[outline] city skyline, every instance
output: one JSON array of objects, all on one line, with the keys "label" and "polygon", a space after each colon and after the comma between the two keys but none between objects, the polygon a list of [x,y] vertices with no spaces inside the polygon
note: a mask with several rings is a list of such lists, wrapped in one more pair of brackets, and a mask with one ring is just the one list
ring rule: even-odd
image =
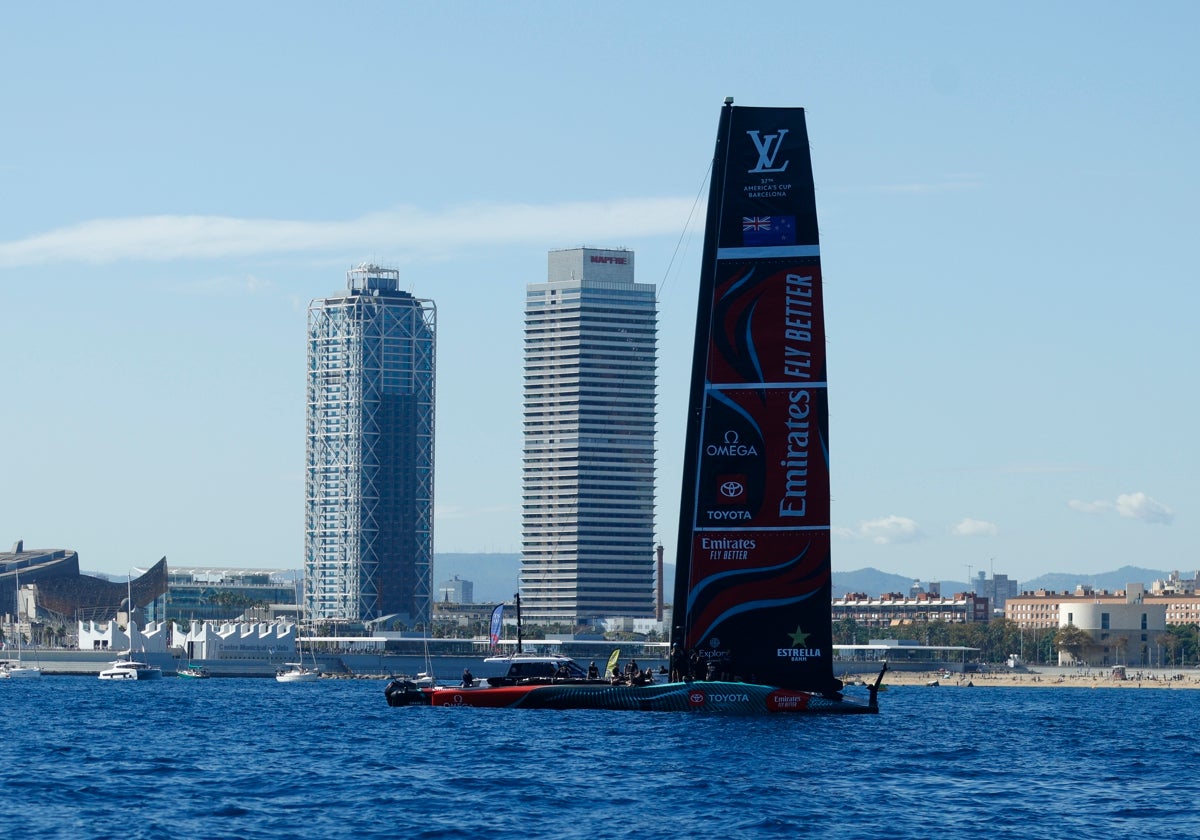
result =
[{"label": "city skyline", "polygon": [[1192,89],[1200,64],[1190,40],[1200,9],[1181,2],[1090,10],[1018,2],[999,9],[937,5],[916,10],[874,4],[869,14],[765,1],[740,21],[718,4],[609,5],[604,15],[546,6],[403,8],[369,2],[347,9],[216,3],[206,8],[7,8],[0,46],[11,130],[0,145],[0,390],[0,544],[78,550],[82,567],[117,574],[153,565],[300,568],[303,561],[305,307],[363,261],[398,268],[403,289],[439,302],[435,552],[520,551],[522,310],[524,285],[542,274],[547,250],[583,246],[634,250],[640,279],[658,286],[659,348],[656,533],[673,563],[702,198],[720,103],[807,107],[821,234],[828,341],[834,570],[871,568],[951,581],[993,562],[1014,578],[1125,566],[1192,569],[1200,536],[1193,313],[1200,301],[1192,247],[1200,116]]}]

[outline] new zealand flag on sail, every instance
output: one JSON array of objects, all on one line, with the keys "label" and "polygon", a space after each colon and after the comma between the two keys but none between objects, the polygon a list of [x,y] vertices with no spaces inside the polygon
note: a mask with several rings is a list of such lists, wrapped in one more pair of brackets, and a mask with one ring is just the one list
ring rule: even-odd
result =
[{"label": "new zealand flag on sail", "polygon": [[796,221],[793,215],[776,215],[774,216],[748,216],[742,218],[743,245],[748,247],[796,245]]}]

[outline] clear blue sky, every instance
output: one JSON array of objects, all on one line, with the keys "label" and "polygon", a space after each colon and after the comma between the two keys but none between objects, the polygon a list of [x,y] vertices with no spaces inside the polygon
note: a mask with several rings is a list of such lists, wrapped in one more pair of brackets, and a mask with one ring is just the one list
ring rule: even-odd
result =
[{"label": "clear blue sky", "polygon": [[635,249],[638,280],[660,284],[659,533],[673,562],[686,379],[702,231],[689,214],[704,184],[721,103],[808,108],[825,271],[830,380],[835,570],[872,567],[925,579],[964,579],[969,565],[1027,579],[1048,570],[1087,573],[1131,564],[1184,571],[1200,566],[1196,254],[1200,168],[1200,5],[1189,3],[856,4],[763,3],[91,3],[5,4],[0,10],[0,545],[75,548],[85,568],[123,574],[167,556],[172,565],[300,567],[303,549],[305,311],[309,301],[343,288],[346,268],[368,260],[399,268],[407,288],[439,305],[436,551],[519,551],[523,295],[526,283],[545,279],[547,250],[584,245]]}]

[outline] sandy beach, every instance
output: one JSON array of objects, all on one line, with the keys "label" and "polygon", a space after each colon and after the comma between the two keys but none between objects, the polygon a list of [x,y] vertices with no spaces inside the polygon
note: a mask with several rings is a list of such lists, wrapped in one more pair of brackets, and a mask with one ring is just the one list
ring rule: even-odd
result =
[{"label": "sandy beach", "polygon": [[[883,683],[893,685],[928,685],[937,680],[938,687],[1059,687],[1137,689],[1200,689],[1200,673],[1193,669],[1185,671],[1177,669],[1127,669],[1127,678],[1123,680],[1111,678],[1110,669],[1094,670],[1090,673],[1081,674],[1072,669],[1047,668],[1038,670],[943,675],[938,672],[887,671]],[[864,674],[863,680],[874,678]],[[849,682],[851,676],[843,677]]]}]

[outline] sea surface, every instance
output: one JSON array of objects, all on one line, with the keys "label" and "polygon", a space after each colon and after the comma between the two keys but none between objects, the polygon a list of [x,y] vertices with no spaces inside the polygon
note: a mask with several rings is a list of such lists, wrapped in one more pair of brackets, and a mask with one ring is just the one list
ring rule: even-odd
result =
[{"label": "sea surface", "polygon": [[895,686],[882,693],[879,716],[742,718],[683,713],[388,708],[381,680],[333,680],[289,685],[262,678],[105,683],[90,677],[57,676],[0,682],[0,834],[6,837],[133,838],[448,838],[474,834],[490,838],[753,837],[1200,837],[1200,730],[1197,713],[1200,691],[1151,689],[980,688]]}]

